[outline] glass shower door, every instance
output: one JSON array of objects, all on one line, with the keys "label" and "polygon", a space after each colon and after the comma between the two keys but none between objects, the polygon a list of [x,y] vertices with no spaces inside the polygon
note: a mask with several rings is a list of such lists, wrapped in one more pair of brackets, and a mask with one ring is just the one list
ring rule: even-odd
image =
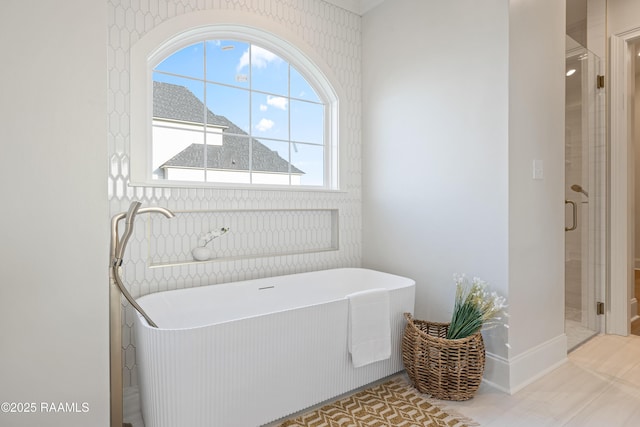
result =
[{"label": "glass shower door", "polygon": [[600,58],[567,36],[566,68],[565,130],[565,330],[569,351],[600,332],[604,317],[598,315],[598,302],[603,301],[602,296],[605,277],[605,190],[606,156],[604,136],[604,89],[599,87],[598,75],[602,74]]}]

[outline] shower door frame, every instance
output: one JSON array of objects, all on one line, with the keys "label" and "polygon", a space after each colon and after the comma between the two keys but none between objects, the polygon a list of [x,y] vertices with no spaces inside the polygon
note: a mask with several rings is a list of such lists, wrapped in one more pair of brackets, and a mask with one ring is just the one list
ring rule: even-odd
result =
[{"label": "shower door frame", "polygon": [[[579,277],[581,323],[582,327],[592,331],[593,335],[604,332],[605,328],[605,316],[598,315],[596,302],[605,301],[607,276],[606,271],[607,249],[606,200],[607,188],[605,119],[604,90],[600,85],[596,85],[597,76],[604,74],[603,60],[585,47],[574,41],[576,46],[567,51],[567,59],[572,58],[577,59],[582,65],[580,69],[581,76],[580,91],[582,98],[580,102],[580,133],[579,140],[580,162],[571,169],[565,171],[567,188],[572,184],[577,184],[578,189],[571,188],[566,197],[568,202],[575,201],[579,210],[578,215],[579,219],[577,230],[569,228],[565,232],[581,234],[579,245],[580,272]],[[572,154],[576,149],[574,138],[567,141]],[[576,247],[573,245],[566,260],[574,259]],[[583,193],[582,186],[587,188]],[[575,112],[575,104],[572,108]]]}]

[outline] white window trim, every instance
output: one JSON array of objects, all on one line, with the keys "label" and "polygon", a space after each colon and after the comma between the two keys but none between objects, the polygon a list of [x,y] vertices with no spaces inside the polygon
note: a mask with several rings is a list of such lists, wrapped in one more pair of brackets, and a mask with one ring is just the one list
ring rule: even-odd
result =
[{"label": "white window trim", "polygon": [[[313,61],[300,49],[290,42],[270,31],[258,28],[255,16],[235,15],[234,22],[252,21],[246,24],[210,23],[215,21],[230,22],[227,17],[201,12],[187,19],[183,16],[167,21],[148,33],[131,48],[130,121],[130,186],[195,188],[204,187],[215,187],[302,191],[340,191],[340,178],[338,136],[339,122],[339,103],[336,91],[326,76],[328,67],[319,68],[317,58]],[[249,42],[268,49],[290,63],[308,82],[318,93],[328,110],[325,115],[325,137],[324,186],[307,186],[214,183],[208,182],[187,182],[156,180],[152,179],[151,169],[151,137],[153,70],[164,58],[182,48],[207,39],[234,39]],[[299,40],[296,40],[296,44],[305,44]],[[288,34],[287,39],[296,38]],[[264,26],[265,22],[260,22],[260,26]]]}]

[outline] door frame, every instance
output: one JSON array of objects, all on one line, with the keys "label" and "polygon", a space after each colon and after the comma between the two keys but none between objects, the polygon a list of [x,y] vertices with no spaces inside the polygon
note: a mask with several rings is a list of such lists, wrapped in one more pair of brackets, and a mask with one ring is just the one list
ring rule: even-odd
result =
[{"label": "door frame", "polygon": [[640,27],[610,36],[610,83],[609,87],[610,101],[610,179],[609,183],[610,205],[610,232],[609,279],[607,299],[606,330],[608,334],[628,335],[630,331],[630,314],[632,290],[634,285],[634,238],[632,234],[634,229],[633,215],[634,209],[633,145],[631,127],[633,121],[630,115],[632,97],[629,96],[631,72],[631,62],[630,45],[640,39]]}]

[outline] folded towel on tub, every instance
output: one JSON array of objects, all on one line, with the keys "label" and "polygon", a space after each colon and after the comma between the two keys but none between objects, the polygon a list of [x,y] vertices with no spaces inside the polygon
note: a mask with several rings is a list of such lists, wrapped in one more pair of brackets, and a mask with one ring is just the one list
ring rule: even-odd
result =
[{"label": "folded towel on tub", "polygon": [[390,311],[389,294],[386,289],[374,289],[353,293],[346,296],[349,302],[348,345],[354,367],[360,367],[378,361],[388,359],[391,353]]}]

